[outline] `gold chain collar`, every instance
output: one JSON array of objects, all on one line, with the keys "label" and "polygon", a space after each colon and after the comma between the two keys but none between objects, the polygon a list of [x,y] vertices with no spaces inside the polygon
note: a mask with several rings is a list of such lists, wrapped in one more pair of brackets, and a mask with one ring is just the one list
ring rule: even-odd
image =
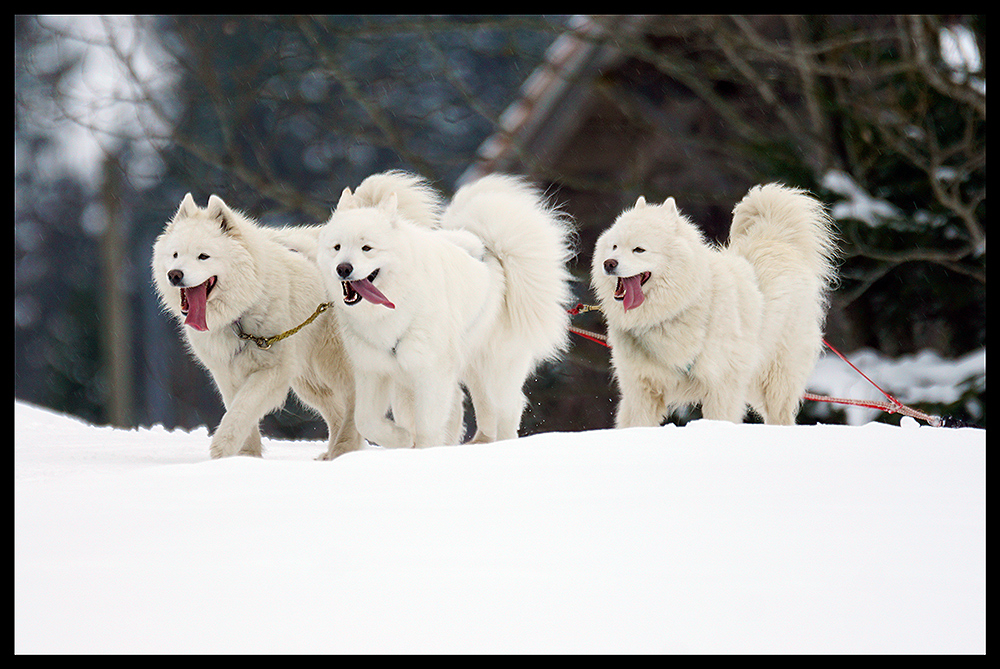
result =
[{"label": "gold chain collar", "polygon": [[252,341],[260,350],[267,350],[275,343],[296,333],[304,327],[309,324],[330,307],[332,303],[321,303],[310,317],[296,327],[276,335],[269,337],[257,336],[249,334],[243,331],[240,320],[237,320],[234,324],[236,328],[236,334],[240,339]]}]

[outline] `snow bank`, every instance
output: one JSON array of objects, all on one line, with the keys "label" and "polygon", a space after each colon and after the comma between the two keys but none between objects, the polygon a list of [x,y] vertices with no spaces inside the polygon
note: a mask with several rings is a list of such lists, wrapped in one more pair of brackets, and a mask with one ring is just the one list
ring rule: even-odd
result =
[{"label": "snow bank", "polygon": [[410,451],[367,449],[330,462],[315,461],[322,443],[267,441],[264,459],[208,460],[208,433],[97,428],[15,402],[15,653],[985,653],[985,430],[890,425],[777,427],[696,421],[683,427],[543,434],[508,442]]}]

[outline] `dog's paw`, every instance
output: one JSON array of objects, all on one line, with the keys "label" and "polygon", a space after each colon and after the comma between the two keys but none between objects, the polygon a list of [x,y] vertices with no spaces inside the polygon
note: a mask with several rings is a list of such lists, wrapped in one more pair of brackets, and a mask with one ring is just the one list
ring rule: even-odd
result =
[{"label": "dog's paw", "polygon": [[322,453],[315,458],[318,461],[331,461],[348,451],[342,451],[332,452],[329,450]]},{"label": "dog's paw", "polygon": [[235,441],[218,433],[212,440],[210,448],[210,456],[215,459],[233,456],[239,454],[239,449]]}]

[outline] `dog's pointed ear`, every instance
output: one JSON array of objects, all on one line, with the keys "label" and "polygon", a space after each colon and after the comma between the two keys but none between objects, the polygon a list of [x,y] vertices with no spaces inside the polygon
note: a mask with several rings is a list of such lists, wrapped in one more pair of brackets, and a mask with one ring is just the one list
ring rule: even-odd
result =
[{"label": "dog's pointed ear", "polygon": [[398,199],[397,194],[393,191],[386,199],[381,202],[379,206],[391,221],[395,221],[397,219],[398,205]]},{"label": "dog's pointed ear", "polygon": [[231,210],[219,196],[212,194],[209,198],[206,212],[209,217],[218,221],[221,227],[224,232],[230,232],[234,227],[234,217]]},{"label": "dog's pointed ear", "polygon": [[644,197],[645,196],[640,195],[637,200],[634,206],[636,209],[645,207],[646,205],[646,201]]},{"label": "dog's pointed ear", "polygon": [[184,196],[174,218],[189,217],[197,213],[198,208],[191,193],[189,192]]},{"label": "dog's pointed ear", "polygon": [[679,212],[675,201],[673,197],[668,197],[664,202],[662,206],[665,212],[674,216],[678,216]]},{"label": "dog's pointed ear", "polygon": [[336,210],[344,210],[352,208],[354,205],[354,198],[350,188],[349,187],[345,187],[341,195],[337,205]]}]

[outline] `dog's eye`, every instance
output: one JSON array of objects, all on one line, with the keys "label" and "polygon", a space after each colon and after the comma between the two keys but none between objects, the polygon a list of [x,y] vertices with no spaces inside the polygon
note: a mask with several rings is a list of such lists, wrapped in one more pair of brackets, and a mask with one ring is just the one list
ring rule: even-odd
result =
[{"label": "dog's eye", "polygon": [[612,251],[617,250],[617,246],[616,244],[612,246]]},{"label": "dog's eye", "polygon": [[202,253],[198,256],[199,261],[200,260],[205,260],[209,259],[210,256],[208,254]]},{"label": "dog's eye", "polygon": [[335,251],[339,251],[340,249],[340,244],[336,244],[333,246],[333,250]]},{"label": "dog's eye", "polygon": [[176,252],[173,253],[173,257],[175,260],[178,256],[178,253]]},{"label": "dog's eye", "polygon": [[633,253],[641,253],[645,252],[645,249],[641,247],[636,247],[633,249]]},{"label": "dog's eye", "polygon": [[371,251],[372,247],[369,246],[369,245],[365,245],[361,247],[363,252],[367,252]]}]

